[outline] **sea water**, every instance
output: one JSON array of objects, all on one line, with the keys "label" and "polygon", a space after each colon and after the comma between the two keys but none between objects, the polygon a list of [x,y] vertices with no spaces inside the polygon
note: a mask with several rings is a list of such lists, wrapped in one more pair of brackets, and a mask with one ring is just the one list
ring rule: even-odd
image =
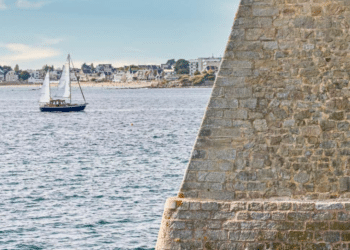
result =
[{"label": "sea water", "polygon": [[[0,249],[154,249],[162,216],[165,200],[176,195],[179,189],[202,118],[212,89],[119,89],[85,88],[84,93],[89,104],[85,112],[75,113],[40,113],[38,102],[40,91],[28,87],[12,88],[0,88]],[[79,90],[74,88],[73,95],[80,96]]]}]

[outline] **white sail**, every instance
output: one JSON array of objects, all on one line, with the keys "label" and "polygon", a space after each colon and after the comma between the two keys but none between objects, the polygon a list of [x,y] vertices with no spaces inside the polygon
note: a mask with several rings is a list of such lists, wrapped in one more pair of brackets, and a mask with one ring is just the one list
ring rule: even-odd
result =
[{"label": "white sail", "polygon": [[70,68],[68,63],[64,66],[63,67],[62,75],[60,79],[58,88],[60,89],[64,88],[64,91],[63,98],[70,98],[70,91],[71,93],[70,86],[70,74],[69,70]]},{"label": "white sail", "polygon": [[49,103],[51,98],[50,97],[50,76],[48,71],[47,73],[41,89],[40,103]]}]

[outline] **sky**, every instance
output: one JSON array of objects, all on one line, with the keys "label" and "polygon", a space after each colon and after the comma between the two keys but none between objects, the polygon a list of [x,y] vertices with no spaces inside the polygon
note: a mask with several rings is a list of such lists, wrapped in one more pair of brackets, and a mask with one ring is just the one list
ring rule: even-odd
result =
[{"label": "sky", "polygon": [[94,0],[0,0],[0,64],[14,67],[17,63],[21,69],[38,69],[47,64],[62,67],[69,52],[76,67],[80,67],[83,62],[95,64],[109,63],[116,67],[133,64],[158,64],[165,63],[169,59],[194,59],[199,57],[222,56],[227,42],[238,6],[240,0]]}]

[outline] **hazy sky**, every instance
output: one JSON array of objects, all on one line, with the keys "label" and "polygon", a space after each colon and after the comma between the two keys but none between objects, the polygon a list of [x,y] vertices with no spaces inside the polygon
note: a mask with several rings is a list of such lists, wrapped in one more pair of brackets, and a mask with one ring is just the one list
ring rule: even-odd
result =
[{"label": "hazy sky", "polygon": [[0,61],[0,65],[9,65],[14,66],[17,62],[21,69],[29,69],[40,68],[45,64],[60,66],[64,63],[67,53],[71,53],[73,61],[80,67],[80,63],[111,63],[115,66],[121,66],[127,64],[159,64],[173,58],[193,59],[198,57],[215,56],[222,56],[225,47],[239,2],[238,0],[78,0],[0,0]]}]

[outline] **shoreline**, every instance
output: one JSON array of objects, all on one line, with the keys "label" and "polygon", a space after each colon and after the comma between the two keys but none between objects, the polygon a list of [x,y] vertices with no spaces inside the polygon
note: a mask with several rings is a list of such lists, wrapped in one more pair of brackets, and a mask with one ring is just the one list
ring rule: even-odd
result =
[{"label": "shoreline", "polygon": [[[150,82],[136,81],[138,82],[124,83],[102,82],[98,83],[94,82],[80,82],[81,87],[84,88],[97,88],[118,89],[132,89],[153,88],[160,88],[158,87],[153,87],[159,83],[155,81]],[[20,87],[37,88],[41,87],[42,85],[43,84],[39,84],[35,83],[36,84],[23,83],[17,82],[19,83],[0,83],[0,88]],[[184,86],[182,87],[168,87],[171,88],[212,88],[212,86]],[[78,88],[79,86],[77,82],[72,82],[72,87],[74,88]],[[53,87],[57,87],[59,83],[52,83],[51,86]],[[166,87],[161,87],[164,88],[168,88]]]}]

